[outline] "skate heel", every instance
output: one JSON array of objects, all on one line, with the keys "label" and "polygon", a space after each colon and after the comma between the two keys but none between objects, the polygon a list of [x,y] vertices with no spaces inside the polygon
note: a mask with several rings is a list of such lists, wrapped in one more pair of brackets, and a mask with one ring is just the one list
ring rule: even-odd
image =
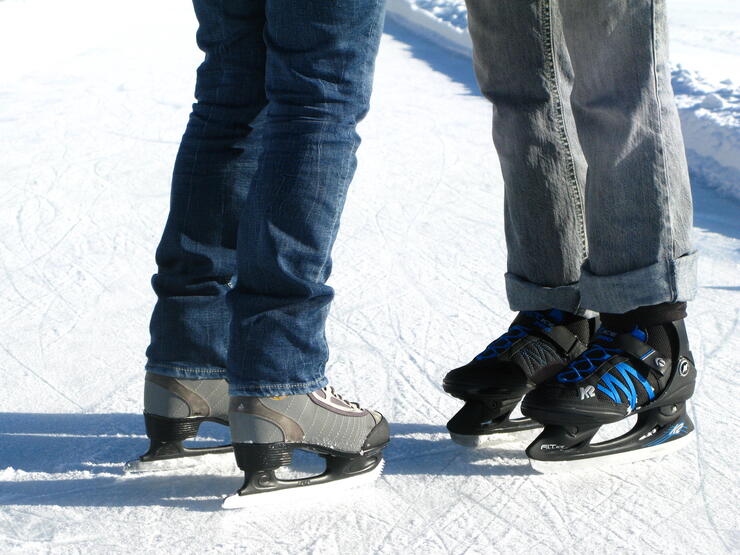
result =
[{"label": "skate heel", "polygon": [[641,414],[638,418],[638,426],[645,432],[638,440],[643,448],[653,448],[682,438],[694,430],[694,425],[686,410],[686,404],[684,402],[660,407]]},{"label": "skate heel", "polygon": [[171,418],[145,413],[144,415],[146,432],[148,437],[154,442],[160,442],[162,443],[180,441],[196,437],[201,423],[204,421],[204,418]]},{"label": "skate heel", "polygon": [[144,472],[156,470],[168,470],[177,467],[172,460],[209,454],[219,454],[231,452],[231,445],[222,445],[203,447],[188,447],[183,445],[183,441],[197,437],[201,423],[209,419],[203,417],[179,418],[170,418],[147,413],[144,413],[146,433],[151,442],[146,453],[135,460],[127,462],[124,468],[124,472]]},{"label": "skate heel", "polygon": [[235,457],[238,467],[246,473],[250,473],[264,471],[272,471],[284,466],[291,465],[293,447],[288,446],[288,444],[280,442],[273,443],[257,444],[237,443],[233,444]]}]

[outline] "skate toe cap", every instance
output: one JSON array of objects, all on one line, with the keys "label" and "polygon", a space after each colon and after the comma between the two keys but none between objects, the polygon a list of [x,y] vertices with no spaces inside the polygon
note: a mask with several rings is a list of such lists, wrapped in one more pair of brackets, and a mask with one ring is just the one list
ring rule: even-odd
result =
[{"label": "skate toe cap", "polygon": [[527,378],[523,371],[515,363],[506,361],[498,361],[494,363],[487,361],[474,361],[469,364],[451,371],[446,375],[443,381],[443,388],[449,393],[461,392],[470,393],[484,393],[491,388],[500,393],[512,392],[517,393],[527,387]]},{"label": "skate toe cap", "polygon": [[380,448],[386,445],[390,439],[390,428],[387,420],[380,414],[380,420],[373,428],[368,435],[361,450],[366,451]]},{"label": "skate toe cap", "polygon": [[564,386],[557,384],[544,384],[529,392],[522,401],[521,410],[524,415],[543,424],[571,424],[588,422],[593,423],[605,423],[617,421],[625,417],[625,407],[614,403],[606,404],[596,397],[583,399],[576,388]]}]

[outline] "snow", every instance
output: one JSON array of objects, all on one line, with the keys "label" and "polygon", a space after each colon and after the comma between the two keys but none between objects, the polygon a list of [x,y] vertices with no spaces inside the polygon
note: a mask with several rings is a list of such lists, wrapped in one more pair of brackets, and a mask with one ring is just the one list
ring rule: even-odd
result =
[{"label": "snow", "polygon": [[[386,452],[386,470],[376,487],[277,512],[221,511],[220,501],[241,483],[230,457],[211,458],[198,467],[154,475],[122,475],[122,464],[146,448],[141,409],[148,318],[154,301],[148,279],[154,271],[153,253],[166,216],[170,172],[191,101],[195,68],[201,58],[192,41],[196,23],[189,7],[174,1],[106,3],[89,0],[3,0],[0,7],[0,153],[0,553],[200,553],[245,551],[252,553],[503,553],[602,552],[720,553],[740,550],[737,465],[738,391],[740,226],[736,204],[705,187],[695,188],[697,246],[702,250],[699,298],[690,307],[690,335],[699,370],[698,390],[688,410],[698,427],[689,448],[666,459],[569,475],[544,476],[531,473],[523,452],[534,432],[504,438],[489,448],[470,451],[451,443],[443,425],[460,404],[442,393],[439,382],[447,370],[467,360],[501,331],[511,318],[504,299],[503,191],[498,163],[490,143],[490,107],[478,94],[468,60],[390,21],[380,49],[372,111],[361,128],[360,168],[350,193],[337,246],[332,282],[338,293],[327,330],[333,349],[328,374],[340,393],[383,411],[392,423],[393,440]],[[714,24],[710,1],[693,17]],[[223,440],[224,432],[213,425],[206,434]],[[736,45],[724,55],[738,60]]]},{"label": "snow", "polygon": [[[725,196],[740,201],[740,62],[738,55],[740,40],[740,4],[731,0],[713,0],[709,8],[706,3],[697,4],[691,0],[671,0],[668,4],[671,58],[674,64],[672,77],[694,184],[716,189]],[[455,52],[472,56],[472,44],[467,29],[467,13],[464,0],[389,0],[388,9],[392,20]]]}]

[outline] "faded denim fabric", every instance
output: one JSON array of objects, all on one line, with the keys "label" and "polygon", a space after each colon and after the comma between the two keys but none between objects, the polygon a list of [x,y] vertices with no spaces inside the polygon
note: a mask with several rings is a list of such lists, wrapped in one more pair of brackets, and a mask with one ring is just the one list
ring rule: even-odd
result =
[{"label": "faded denim fabric", "polygon": [[196,100],[174,166],[169,217],[156,255],[158,270],[151,280],[158,299],[151,319],[147,369],[164,375],[189,378],[229,378],[231,394],[269,396],[309,392],[327,384],[323,371],[329,354],[323,329],[334,291],[325,284],[331,270],[331,253],[348,187],[355,170],[359,138],[354,128],[368,110],[374,65],[384,17],[384,0],[323,0],[319,2],[279,0],[193,0],[199,23],[196,41],[206,56],[197,73]]},{"label": "faded denim fabric", "polygon": [[476,74],[483,94],[493,103],[493,136],[505,182],[505,217],[508,260],[506,279],[508,299],[512,310],[535,310],[557,308],[573,312],[586,310],[620,313],[645,305],[692,300],[696,291],[696,255],[691,245],[692,201],[682,136],[671,88],[668,61],[665,1],[657,0],[467,0]]}]

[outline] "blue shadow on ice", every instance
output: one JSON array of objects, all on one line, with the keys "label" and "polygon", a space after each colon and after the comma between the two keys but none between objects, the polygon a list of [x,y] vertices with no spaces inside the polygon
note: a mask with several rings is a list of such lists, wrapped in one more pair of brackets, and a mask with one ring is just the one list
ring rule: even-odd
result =
[{"label": "blue shadow on ice", "polygon": [[[123,463],[144,451],[147,446],[142,417],[136,414],[68,414],[0,413],[0,505],[119,506],[140,506],[151,505],[184,507],[196,511],[217,510],[223,496],[235,490],[241,484],[241,477],[235,466],[231,472],[228,464],[215,473],[156,474],[126,475],[122,473]],[[482,475],[491,477],[528,474],[530,470],[522,451],[524,444],[505,449],[498,448],[470,451],[455,445],[449,439],[443,426],[405,423],[392,425],[393,439],[386,453],[386,476],[429,474],[455,476]],[[228,430],[215,425],[204,430],[210,441],[228,442]],[[317,463],[308,457],[296,457],[298,468],[313,469]],[[27,473],[41,473],[41,476],[27,476]],[[53,474],[65,474],[58,479]]]},{"label": "blue shadow on ice", "polygon": [[470,58],[462,54],[455,53],[437,44],[433,41],[412,32],[395,21],[390,14],[385,23],[384,32],[395,39],[406,44],[414,57],[428,64],[432,69],[449,77],[454,81],[463,85],[471,95],[480,95],[480,91],[476,81]]}]

